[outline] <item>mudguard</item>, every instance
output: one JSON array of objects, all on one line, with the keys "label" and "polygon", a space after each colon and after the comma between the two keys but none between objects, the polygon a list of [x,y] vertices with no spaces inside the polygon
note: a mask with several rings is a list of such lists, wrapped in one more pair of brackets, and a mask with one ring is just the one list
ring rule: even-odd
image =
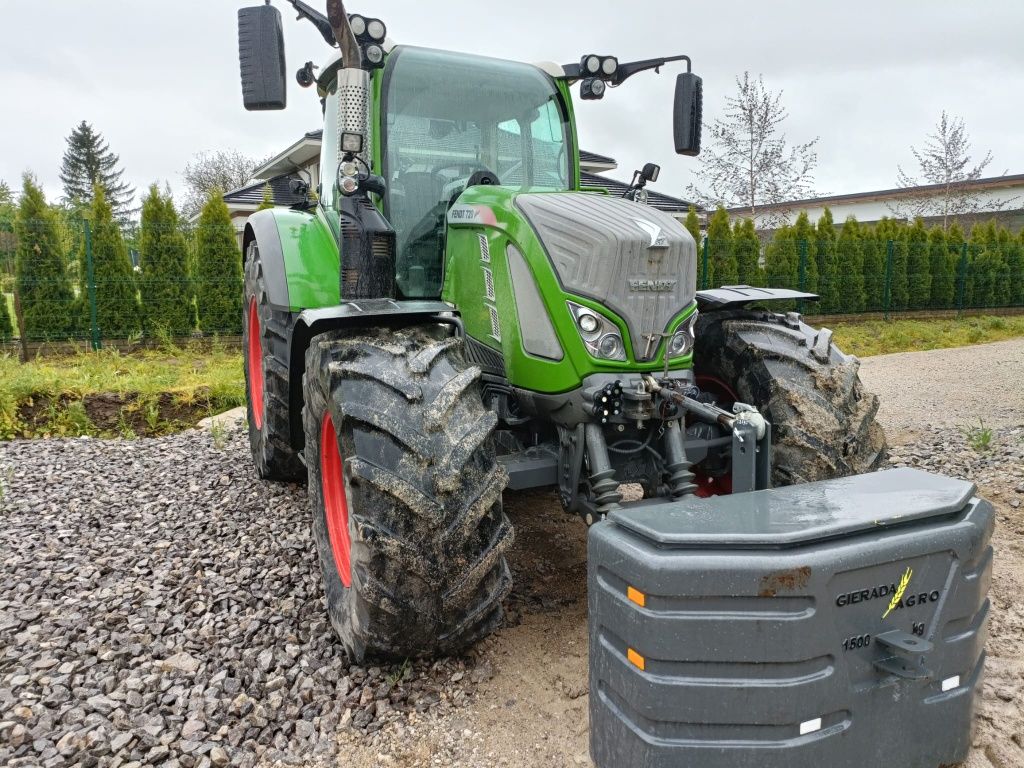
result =
[{"label": "mudguard", "polygon": [[899,469],[776,489],[703,499],[691,498],[614,511],[588,533],[591,753],[598,768],[843,768],[931,766],[961,763],[967,756],[974,705],[982,680],[992,564],[993,507],[975,496],[974,484],[910,469]]},{"label": "mudguard", "polygon": [[243,237],[243,260],[247,257],[249,245],[254,239],[258,244],[268,297],[271,304],[280,309],[290,309],[289,295],[283,250],[276,217],[271,209],[253,213],[247,220]]},{"label": "mudguard", "polygon": [[752,303],[757,303],[777,301],[790,301],[794,300],[817,301],[820,297],[816,294],[781,288],[766,288],[743,285],[735,285],[697,291],[696,298],[700,311],[705,312],[719,310],[739,308]]}]

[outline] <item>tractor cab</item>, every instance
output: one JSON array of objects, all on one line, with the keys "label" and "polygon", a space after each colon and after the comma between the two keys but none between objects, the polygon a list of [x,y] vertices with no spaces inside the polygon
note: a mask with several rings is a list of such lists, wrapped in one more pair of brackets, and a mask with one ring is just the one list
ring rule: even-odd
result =
[{"label": "tractor cab", "polygon": [[460,194],[470,185],[496,185],[559,192],[574,187],[575,169],[572,128],[566,105],[554,78],[532,65],[466,54],[403,46],[392,50],[382,75],[379,125],[381,174],[386,183],[382,210],[396,232],[396,282],[402,295],[413,298],[438,296],[441,290],[446,214]]}]

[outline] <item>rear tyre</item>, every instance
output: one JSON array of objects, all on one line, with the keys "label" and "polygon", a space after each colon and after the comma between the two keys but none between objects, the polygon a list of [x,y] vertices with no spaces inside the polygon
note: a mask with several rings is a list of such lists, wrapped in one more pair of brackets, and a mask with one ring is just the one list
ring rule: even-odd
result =
[{"label": "rear tyre", "polygon": [[864,390],[858,375],[860,360],[843,353],[831,343],[831,331],[813,329],[793,314],[783,315],[761,311],[739,310],[703,314],[698,321],[694,363],[698,386],[715,393],[720,399],[735,399],[756,406],[772,425],[773,451],[772,483],[777,486],[801,483],[873,471],[879,467],[885,456],[885,434],[875,418],[878,410],[878,397]]},{"label": "rear tyre", "polygon": [[496,460],[490,439],[497,416],[483,406],[478,384],[480,370],[464,363],[458,338],[438,338],[421,329],[370,332],[355,338],[336,331],[315,337],[307,353],[304,383],[305,457],[313,516],[313,532],[321,563],[330,620],[351,657],[359,661],[368,655],[399,658],[458,652],[495,630],[502,617],[502,601],[512,586],[505,555],[514,535],[500,503],[508,475]]},{"label": "rear tyre", "polygon": [[245,266],[245,301],[243,311],[243,342],[249,439],[252,456],[257,473],[261,478],[273,480],[302,480],[305,476],[305,470],[290,442],[289,405],[289,378],[287,330],[291,319],[290,313],[273,309],[270,305],[258,246],[255,240],[249,244]]}]

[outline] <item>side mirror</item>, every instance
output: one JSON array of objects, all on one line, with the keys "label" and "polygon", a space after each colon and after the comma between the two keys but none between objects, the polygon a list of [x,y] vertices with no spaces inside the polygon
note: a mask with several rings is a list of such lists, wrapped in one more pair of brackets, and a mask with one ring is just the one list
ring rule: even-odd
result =
[{"label": "side mirror", "polygon": [[286,108],[286,83],[284,43],[281,13],[270,4],[238,9],[238,22],[239,55],[244,107],[248,110],[277,110]]},{"label": "side mirror", "polygon": [[660,166],[653,163],[646,163],[641,170],[641,176],[648,182],[656,182],[660,174]]},{"label": "side mirror", "polygon": [[674,140],[677,154],[692,156],[698,155],[700,150],[702,115],[702,79],[690,72],[677,75],[674,103]]}]

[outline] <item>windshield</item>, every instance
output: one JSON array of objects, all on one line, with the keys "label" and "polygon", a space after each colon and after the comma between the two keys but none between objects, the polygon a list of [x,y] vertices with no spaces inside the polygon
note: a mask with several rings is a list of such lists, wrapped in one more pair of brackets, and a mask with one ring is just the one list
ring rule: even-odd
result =
[{"label": "windshield", "polygon": [[566,191],[571,183],[568,122],[553,79],[532,65],[463,54],[402,46],[390,55],[382,86],[383,136],[383,174],[388,184],[384,209],[397,234],[398,283],[404,295],[411,297],[435,296],[440,292],[445,213],[477,170],[493,173],[502,186]]}]

